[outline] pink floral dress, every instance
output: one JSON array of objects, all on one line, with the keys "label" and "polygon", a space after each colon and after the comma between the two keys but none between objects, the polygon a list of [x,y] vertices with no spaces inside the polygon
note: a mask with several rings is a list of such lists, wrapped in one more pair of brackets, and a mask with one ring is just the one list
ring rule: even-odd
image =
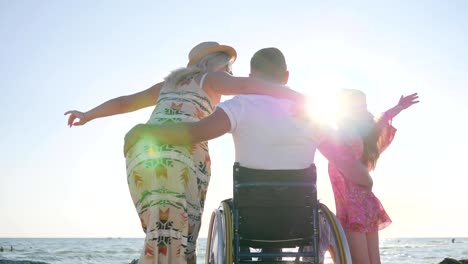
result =
[{"label": "pink floral dress", "polygon": [[[392,221],[385,211],[378,198],[370,191],[363,187],[353,183],[340,172],[333,164],[329,163],[328,170],[334,194],[336,209],[336,215],[345,230],[364,233],[371,232],[376,232],[390,225]],[[380,153],[385,150],[392,141],[397,130],[392,126],[390,121],[385,122],[379,122],[381,125],[378,146]],[[354,152],[356,159],[360,159],[363,152],[363,143],[359,135],[349,136],[349,142]]]}]

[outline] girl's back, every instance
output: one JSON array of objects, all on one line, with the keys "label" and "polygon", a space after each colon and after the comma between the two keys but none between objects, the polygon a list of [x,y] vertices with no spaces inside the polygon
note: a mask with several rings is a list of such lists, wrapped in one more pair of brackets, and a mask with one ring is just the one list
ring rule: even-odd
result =
[{"label": "girl's back", "polygon": [[[380,230],[389,225],[391,221],[377,197],[367,188],[356,184],[342,174],[333,164],[329,163],[328,170],[335,198],[337,216],[345,229],[357,232],[374,232]],[[361,159],[364,146],[362,139],[359,135],[351,133],[347,133],[346,143],[353,148],[354,158]]]}]

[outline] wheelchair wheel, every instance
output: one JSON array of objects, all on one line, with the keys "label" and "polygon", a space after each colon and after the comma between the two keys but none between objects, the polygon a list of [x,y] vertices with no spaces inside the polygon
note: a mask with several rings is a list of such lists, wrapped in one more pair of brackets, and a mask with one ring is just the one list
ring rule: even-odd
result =
[{"label": "wheelchair wheel", "polygon": [[331,212],[327,206],[321,203],[320,203],[319,207],[320,229],[320,248],[325,250],[325,259],[324,263],[347,264],[351,264],[352,262],[351,256],[349,248],[344,231],[341,225],[336,217],[333,212]]},{"label": "wheelchair wheel", "polygon": [[230,207],[227,201],[223,201],[218,209],[214,210],[211,216],[208,235],[206,248],[205,259],[205,264],[221,264],[232,263],[233,261],[232,236],[233,232],[232,227],[232,215]]}]

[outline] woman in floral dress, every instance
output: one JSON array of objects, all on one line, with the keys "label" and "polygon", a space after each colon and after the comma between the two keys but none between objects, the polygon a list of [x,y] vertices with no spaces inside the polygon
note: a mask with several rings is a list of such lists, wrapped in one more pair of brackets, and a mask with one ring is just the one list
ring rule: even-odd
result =
[{"label": "woman in floral dress", "polygon": [[[369,188],[355,183],[352,179],[345,177],[333,164],[329,163],[329,175],[334,193],[337,216],[346,234],[352,257],[353,263],[365,264],[370,263],[380,263],[378,231],[388,226],[392,222],[379,200]],[[380,155],[393,140],[396,130],[391,124],[392,119],[403,110],[416,103],[418,98],[417,94],[401,97],[397,105],[383,113],[380,117],[376,118],[367,111],[366,98],[365,94],[358,90],[344,89],[339,92],[340,102],[340,118],[337,123],[340,134],[342,134],[347,145],[351,146],[354,151],[355,157],[368,167],[369,171],[374,169]]]},{"label": "woman in floral dress", "polygon": [[[142,138],[125,152],[127,172],[127,180],[132,198],[146,236],[143,250],[139,260],[139,264],[152,263],[196,263],[196,244],[208,186],[210,179],[210,159],[207,142],[186,146],[178,146],[158,143],[154,138]],[[142,92],[112,99],[86,112],[73,110],[65,113],[69,115],[68,126],[79,126],[97,118],[134,111],[149,106],[156,106],[147,124],[160,124],[170,122],[197,121],[212,113],[215,107],[220,101],[222,95],[253,94],[262,94],[301,100],[301,95],[289,89],[253,78],[235,77],[231,75],[231,67],[236,58],[236,51],[231,47],[212,42],[201,42],[189,52],[189,63],[186,67],[175,70],[163,81]]]}]

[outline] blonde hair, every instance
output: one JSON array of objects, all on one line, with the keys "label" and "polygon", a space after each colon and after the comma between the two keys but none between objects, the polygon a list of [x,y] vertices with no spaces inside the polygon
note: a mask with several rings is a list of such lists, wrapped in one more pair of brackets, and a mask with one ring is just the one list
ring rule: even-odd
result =
[{"label": "blonde hair", "polygon": [[164,78],[165,84],[168,87],[173,89],[177,88],[180,83],[190,77],[194,76],[198,74],[207,72],[214,71],[219,68],[225,66],[232,64],[232,57],[226,53],[222,52],[215,52],[204,57],[196,64],[192,66],[177,69],[171,72],[168,76]]}]

